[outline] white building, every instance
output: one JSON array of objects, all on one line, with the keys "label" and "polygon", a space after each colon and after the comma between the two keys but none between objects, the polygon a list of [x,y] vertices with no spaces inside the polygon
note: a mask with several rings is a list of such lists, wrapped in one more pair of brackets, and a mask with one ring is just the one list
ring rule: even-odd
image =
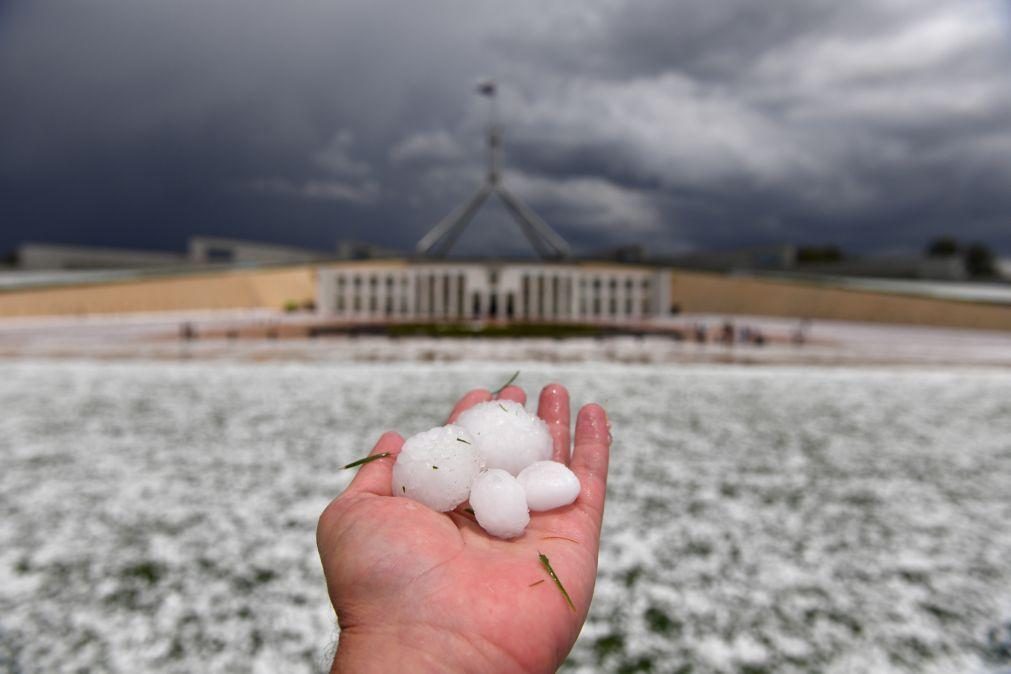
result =
[{"label": "white building", "polygon": [[217,237],[195,236],[188,239],[188,258],[190,262],[200,264],[296,264],[323,260],[334,257],[323,252],[289,246]]},{"label": "white building", "polygon": [[667,314],[670,309],[670,272],[652,267],[596,263],[536,263],[468,262],[388,260],[320,267],[317,272],[317,309],[323,315],[352,322],[446,322],[480,320],[527,322],[642,322]]},{"label": "white building", "polygon": [[179,255],[161,252],[88,246],[33,243],[26,243],[19,246],[16,253],[17,267],[24,270],[60,270],[133,269],[180,266],[185,260]]}]

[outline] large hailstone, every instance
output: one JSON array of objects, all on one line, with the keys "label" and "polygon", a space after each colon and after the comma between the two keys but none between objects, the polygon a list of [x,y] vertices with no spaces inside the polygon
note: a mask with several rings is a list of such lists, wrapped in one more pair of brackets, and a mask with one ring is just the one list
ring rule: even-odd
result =
[{"label": "large hailstone", "polygon": [[553,461],[538,461],[526,467],[519,473],[517,480],[524,490],[528,507],[531,511],[542,512],[568,505],[575,501],[580,491],[580,483],[576,475],[564,464]]},{"label": "large hailstone", "polygon": [[502,469],[515,476],[529,464],[551,458],[553,442],[546,423],[535,415],[530,413],[519,403],[507,400],[498,400],[478,404],[461,413],[456,423],[469,431],[476,440],[478,449],[485,461],[486,467]]},{"label": "large hailstone", "polygon": [[480,526],[488,533],[499,538],[507,539],[521,536],[530,520],[524,490],[515,477],[503,469],[490,469],[480,474],[472,485],[470,495],[470,505]]},{"label": "large hailstone", "polygon": [[451,510],[468,498],[470,486],[483,468],[483,461],[477,449],[475,440],[467,430],[457,425],[447,425],[419,433],[406,440],[393,467],[392,488],[394,496],[405,496],[422,503],[437,511],[443,512]]}]

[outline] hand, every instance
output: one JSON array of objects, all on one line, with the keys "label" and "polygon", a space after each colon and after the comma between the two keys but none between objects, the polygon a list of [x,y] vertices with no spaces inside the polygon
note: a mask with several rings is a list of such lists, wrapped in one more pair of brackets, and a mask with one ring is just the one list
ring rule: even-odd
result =
[{"label": "hand", "polygon": [[[410,499],[391,496],[392,467],[404,440],[395,433],[385,433],[371,452],[391,455],[364,465],[346,490],[325,509],[318,523],[317,542],[330,595],[341,630],[332,672],[555,672],[570,651],[587,616],[594,587],[610,445],[609,425],[604,410],[594,403],[581,408],[577,419],[574,450],[570,453],[570,417],[568,392],[561,385],[551,384],[542,391],[537,414],[547,422],[554,440],[554,460],[569,464],[581,482],[581,492],[573,505],[543,513],[534,513],[523,536],[506,542],[487,535],[463,508],[440,514]],[[474,390],[462,397],[448,419],[453,422],[465,409],[494,397],[486,390]],[[543,552],[574,602],[574,611],[539,562],[538,554]],[[524,390],[510,385],[498,397],[525,403]]]}]

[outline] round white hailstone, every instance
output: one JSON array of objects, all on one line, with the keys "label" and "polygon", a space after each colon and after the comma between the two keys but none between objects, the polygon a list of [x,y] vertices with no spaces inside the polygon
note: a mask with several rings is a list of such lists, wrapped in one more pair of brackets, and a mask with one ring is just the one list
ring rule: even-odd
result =
[{"label": "round white hailstone", "polygon": [[528,466],[521,471],[517,479],[525,491],[528,508],[536,512],[546,511],[571,504],[577,498],[581,487],[577,476],[564,464],[553,461],[539,461]]},{"label": "round white hailstone", "polygon": [[507,539],[521,536],[530,520],[524,491],[516,478],[503,469],[492,469],[481,473],[473,483],[470,494],[470,505],[480,526],[488,533],[499,538]]},{"label": "round white hailstone", "polygon": [[474,439],[464,428],[454,425],[446,425],[416,434],[406,440],[393,467],[392,490],[394,495],[408,497],[441,512],[451,510],[468,498],[471,485],[484,466]]},{"label": "round white hailstone", "polygon": [[477,404],[462,413],[456,423],[465,428],[474,436],[487,468],[497,468],[505,470],[515,476],[524,468],[534,462],[551,459],[553,442],[546,423],[535,415],[530,413],[519,403],[507,400],[498,400]]}]

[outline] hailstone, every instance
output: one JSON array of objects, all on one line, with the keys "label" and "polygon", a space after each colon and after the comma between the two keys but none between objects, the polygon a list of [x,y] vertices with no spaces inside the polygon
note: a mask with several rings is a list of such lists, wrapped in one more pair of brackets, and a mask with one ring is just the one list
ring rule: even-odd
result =
[{"label": "hailstone", "polygon": [[575,501],[580,491],[580,482],[574,473],[564,464],[553,461],[538,461],[524,468],[516,478],[525,491],[527,505],[531,511],[539,512],[550,510],[570,504]]},{"label": "hailstone", "polygon": [[475,440],[467,430],[457,425],[447,425],[419,433],[406,439],[393,467],[392,490],[395,496],[409,497],[441,512],[451,510],[467,499],[473,482],[483,468],[483,461],[477,449]]},{"label": "hailstone", "polygon": [[477,448],[485,461],[486,467],[502,469],[515,476],[524,468],[534,462],[551,459],[553,442],[546,423],[535,415],[530,413],[519,403],[507,400],[497,400],[478,404],[461,413],[456,423],[470,431],[477,443]]},{"label": "hailstone", "polygon": [[479,474],[471,487],[470,504],[479,525],[488,533],[499,538],[508,539],[520,536],[524,531],[530,519],[524,490],[515,477],[503,469],[491,469]]}]

